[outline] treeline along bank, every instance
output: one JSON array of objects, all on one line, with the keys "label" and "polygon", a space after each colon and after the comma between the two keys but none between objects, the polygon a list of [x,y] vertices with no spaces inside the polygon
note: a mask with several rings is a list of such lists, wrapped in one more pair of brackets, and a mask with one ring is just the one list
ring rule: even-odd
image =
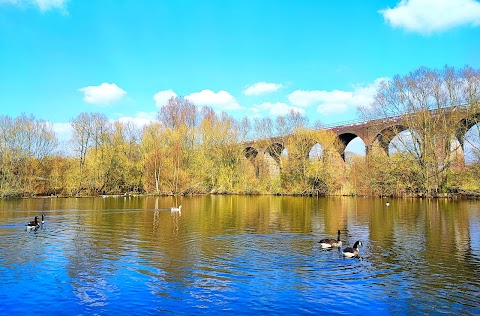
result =
[{"label": "treeline along bank", "polygon": [[60,144],[51,123],[25,114],[17,117],[0,116],[0,197],[57,196],[87,196],[105,194],[202,194],[217,193],[250,194],[353,195],[380,196],[440,196],[466,193],[474,195],[480,192],[480,150],[479,138],[480,102],[480,70],[466,66],[460,69],[446,66],[441,69],[419,68],[405,75],[398,75],[381,83],[372,102],[368,107],[358,108],[358,115],[365,121],[386,121],[398,118],[399,124],[390,124],[375,135],[375,142],[369,143],[365,155],[355,154],[345,151],[347,142],[331,129],[321,125],[321,117],[315,122],[297,112],[292,111],[276,118],[236,119],[224,113],[218,113],[209,107],[198,107],[187,99],[180,97],[171,98],[158,112],[156,121],[140,128],[131,122],[111,121],[102,113],[81,113],[70,121],[71,137],[67,144]]}]

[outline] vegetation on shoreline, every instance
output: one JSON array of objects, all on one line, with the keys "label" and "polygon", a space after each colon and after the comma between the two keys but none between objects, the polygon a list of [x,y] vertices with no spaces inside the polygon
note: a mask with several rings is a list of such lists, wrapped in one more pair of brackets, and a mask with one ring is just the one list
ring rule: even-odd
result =
[{"label": "vegetation on shoreline", "polygon": [[[82,113],[71,121],[73,133],[70,143],[70,154],[59,152],[57,139],[50,123],[25,115],[14,118],[0,115],[0,197],[13,197],[47,195],[76,196],[135,193],[148,194],[197,194],[220,193],[252,194],[351,195],[386,196],[436,196],[466,192],[473,194],[480,192],[480,161],[478,153],[478,138],[469,145],[473,149],[470,163],[466,165],[455,154],[461,146],[457,140],[459,131],[453,128],[454,114],[449,121],[436,114],[457,106],[464,111],[480,113],[480,70],[467,67],[460,69],[446,67],[440,70],[421,68],[404,76],[397,76],[381,85],[371,107],[358,110],[366,119],[409,114],[406,127],[409,133],[387,142],[398,147],[389,155],[381,151],[371,151],[368,156],[350,155],[345,164],[338,154],[338,141],[333,133],[321,128],[308,128],[308,118],[294,112],[275,118],[237,120],[225,113],[217,114],[210,107],[200,108],[182,97],[173,98],[158,111],[158,120],[140,130],[131,123],[109,121],[104,114],[96,113]],[[251,139],[256,139],[258,148],[266,148],[270,137],[274,137],[284,146],[273,149],[268,159],[245,152],[245,144]],[[468,126],[475,126],[477,137],[479,125],[472,121]],[[322,148],[316,153],[312,153],[313,146]],[[480,115],[472,115],[471,120],[476,120]]]}]

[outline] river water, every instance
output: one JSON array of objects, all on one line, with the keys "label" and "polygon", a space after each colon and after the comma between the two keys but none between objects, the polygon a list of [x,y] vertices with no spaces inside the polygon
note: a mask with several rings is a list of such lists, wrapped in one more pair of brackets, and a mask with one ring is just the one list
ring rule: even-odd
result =
[{"label": "river water", "polygon": [[[394,199],[388,207],[385,199],[334,197],[325,198],[266,196],[197,196],[193,197],[141,197],[53,198],[7,200],[0,201],[0,315],[34,314],[39,315],[144,315],[164,313],[178,315],[219,314],[242,315],[260,314],[327,315],[355,314],[370,315],[391,315],[441,314],[480,315],[480,202],[430,199]],[[322,250],[318,241],[326,237],[336,238],[337,229],[341,231],[341,240],[346,247],[361,240],[360,258],[345,259],[339,249]],[[45,223],[38,230],[26,230],[25,223],[42,214],[46,214]],[[181,212],[171,212],[170,207],[182,205]]]}]

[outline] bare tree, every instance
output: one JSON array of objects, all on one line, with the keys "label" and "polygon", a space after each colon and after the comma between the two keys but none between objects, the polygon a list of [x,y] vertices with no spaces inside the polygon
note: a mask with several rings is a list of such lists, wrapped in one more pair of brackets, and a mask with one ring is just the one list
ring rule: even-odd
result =
[{"label": "bare tree", "polygon": [[275,128],[278,136],[286,136],[293,133],[295,129],[302,128],[306,128],[308,124],[308,118],[297,111],[291,109],[286,115],[282,115],[277,117],[275,123]]},{"label": "bare tree", "polygon": [[[408,133],[403,133],[401,137],[397,137],[397,146],[412,155],[422,171],[423,189],[426,193],[434,195],[441,191],[443,186],[446,182],[449,168],[454,160],[452,155],[458,149],[457,134],[457,124],[466,110],[465,105],[467,98],[464,89],[466,79],[464,70],[459,71],[451,67],[446,66],[440,70],[422,67],[404,76],[396,75],[392,80],[381,82],[371,107],[359,108],[359,112],[365,117],[372,118],[382,117],[386,118],[397,117],[401,123],[394,129],[393,134],[398,134],[404,130],[408,130]],[[467,107],[473,105],[469,103]]]},{"label": "bare tree", "polygon": [[73,148],[78,154],[79,159],[80,163],[81,170],[84,166],[86,153],[88,148],[91,144],[93,136],[89,115],[88,113],[80,113],[76,118],[71,121],[72,131],[73,129],[72,139],[72,143]]},{"label": "bare tree", "polygon": [[274,128],[272,119],[269,117],[265,117],[263,118],[255,118],[254,121],[255,138],[259,140],[264,139],[270,138],[274,136]]},{"label": "bare tree", "polygon": [[188,178],[187,171],[189,167],[193,162],[193,155],[196,142],[195,128],[198,124],[198,120],[199,114],[196,106],[187,99],[180,97],[172,97],[166,105],[162,106],[158,114],[158,118],[165,129],[164,135],[166,135],[165,142],[167,145],[173,164],[172,170],[173,176],[173,192],[179,193],[180,189],[184,187]]},{"label": "bare tree", "polygon": [[239,126],[240,130],[239,137],[239,142],[242,142],[247,141],[247,140],[252,138],[252,125],[250,119],[247,117],[245,117],[240,121]]},{"label": "bare tree", "polygon": [[173,97],[168,100],[166,105],[162,106],[158,114],[158,118],[164,126],[168,128],[177,129],[183,126],[193,127],[197,125],[198,117],[198,112],[196,106],[191,102],[189,100],[182,97]]},{"label": "bare tree", "polygon": [[[79,162],[78,185],[77,189],[82,190],[86,179],[90,181],[88,188],[93,190],[102,177],[104,161],[104,157],[106,153],[103,145],[111,143],[112,125],[105,115],[100,113],[81,113],[76,118],[71,121],[72,131],[72,144],[74,151],[78,153]],[[87,155],[90,148],[94,148],[91,159],[93,160],[91,174],[88,176],[86,167]]]},{"label": "bare tree", "polygon": [[0,195],[26,195],[35,193],[35,184],[40,178],[43,182],[47,172],[46,164],[57,144],[57,140],[51,126],[46,122],[23,114],[13,119],[8,116],[0,116]]}]

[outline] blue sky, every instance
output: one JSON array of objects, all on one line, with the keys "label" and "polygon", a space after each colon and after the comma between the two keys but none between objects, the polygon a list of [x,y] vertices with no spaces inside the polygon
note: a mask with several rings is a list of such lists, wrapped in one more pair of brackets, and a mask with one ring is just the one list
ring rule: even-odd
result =
[{"label": "blue sky", "polygon": [[241,0],[162,0],[152,1],[122,0],[0,0],[0,114],[14,117],[24,113],[52,122],[59,133],[66,135],[69,121],[82,112],[102,112],[113,120],[131,120],[141,125],[154,119],[159,108],[172,95],[184,96],[200,106],[207,105],[236,117],[277,117],[292,108],[306,115],[312,124],[316,121],[328,124],[357,119],[356,106],[369,104],[379,80],[407,73],[421,66],[440,68],[446,65],[480,67],[480,2],[472,0],[436,0],[370,1],[348,0],[323,1]]}]

